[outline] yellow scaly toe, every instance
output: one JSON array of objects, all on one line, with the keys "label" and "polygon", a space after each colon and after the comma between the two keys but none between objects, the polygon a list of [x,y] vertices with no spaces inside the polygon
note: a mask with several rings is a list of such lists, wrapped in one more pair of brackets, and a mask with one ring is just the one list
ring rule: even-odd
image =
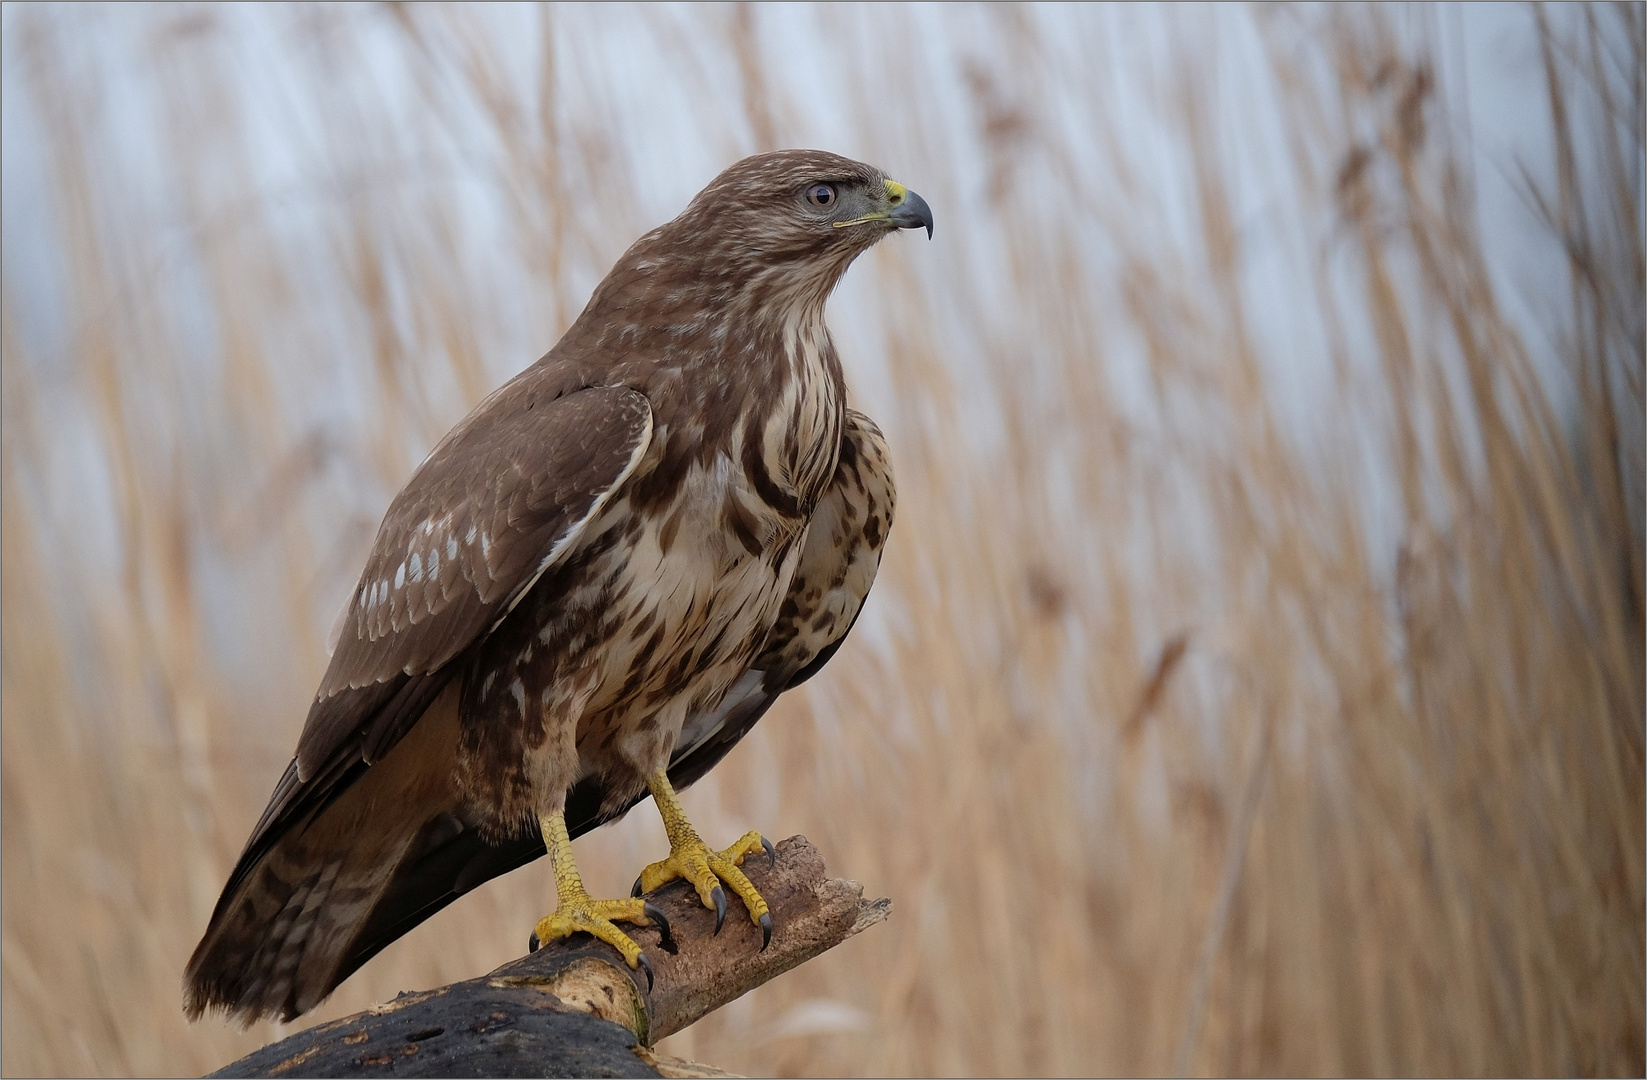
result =
[{"label": "yellow scaly toe", "polygon": [[748,854],[761,850],[775,863],[775,848],[757,831],[751,831],[731,846],[718,852],[708,847],[688,821],[665,772],[661,771],[649,778],[648,783],[665,824],[671,847],[668,858],[645,867],[635,884],[632,897],[639,898],[676,879],[684,879],[693,885],[704,905],[716,911],[715,933],[719,933],[725,920],[726,902],[723,881],[742,900],[752,920],[763,932],[763,951],[770,941],[773,927],[769,906],[739,867]]},{"label": "yellow scaly toe", "polygon": [[645,970],[649,990],[653,983],[653,968],[639,945],[615,924],[620,921],[642,926],[658,925],[663,948],[674,952],[674,943],[668,922],[659,910],[639,898],[616,900],[594,900],[584,887],[573,860],[564,817],[558,814],[542,819],[541,824],[557,882],[557,907],[537,923],[529,941],[529,950],[535,952],[542,944],[580,932],[586,932],[616,948],[630,967]]}]

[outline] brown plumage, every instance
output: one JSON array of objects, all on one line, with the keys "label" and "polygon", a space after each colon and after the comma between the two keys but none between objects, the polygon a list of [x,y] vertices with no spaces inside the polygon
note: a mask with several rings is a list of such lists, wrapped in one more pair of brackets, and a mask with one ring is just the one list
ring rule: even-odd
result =
[{"label": "brown plumage", "polygon": [[884,440],[870,419],[847,408],[840,364],[822,319],[824,302],[851,260],[892,229],[932,225],[925,203],[873,168],[824,152],[789,151],[748,158],[719,175],[678,218],[640,238],[616,264],[564,337],[546,356],[492,394],[442,440],[391,504],[342,623],[341,635],[289,766],[234,870],[185,975],[186,1011],[293,1017],[309,1009],[376,952],[468,889],[545,853],[537,821],[561,812],[572,837],[621,815],[646,795],[646,777],[665,767],[677,788],[692,783],[723,757],[782,692],[809,677],[839,648],[873,580],[895,501]]}]

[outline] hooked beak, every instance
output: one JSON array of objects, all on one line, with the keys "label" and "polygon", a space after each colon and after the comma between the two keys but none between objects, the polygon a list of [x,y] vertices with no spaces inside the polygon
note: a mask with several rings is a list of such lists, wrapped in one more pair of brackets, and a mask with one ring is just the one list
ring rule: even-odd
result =
[{"label": "hooked beak", "polygon": [[885,186],[892,209],[888,217],[889,222],[899,229],[925,228],[930,239],[933,232],[933,218],[930,208],[923,198],[895,181],[887,180]]}]

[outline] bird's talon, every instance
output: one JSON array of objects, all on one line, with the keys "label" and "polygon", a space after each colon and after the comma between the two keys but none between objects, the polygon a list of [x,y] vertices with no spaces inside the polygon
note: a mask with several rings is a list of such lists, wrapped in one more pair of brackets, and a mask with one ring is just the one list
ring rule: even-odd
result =
[{"label": "bird's talon", "polygon": [[654,973],[652,965],[648,958],[642,953],[638,958],[638,962],[640,967],[645,973],[647,980],[647,984],[648,994],[652,991],[654,983]]},{"label": "bird's talon", "polygon": [[531,937],[539,946],[583,932],[614,947],[632,969],[643,959],[641,947],[636,941],[616,925],[620,921],[642,926],[651,925],[654,918],[666,927],[661,912],[641,900],[632,898],[620,900],[594,900],[585,893],[570,895],[564,898],[554,912],[540,920]]},{"label": "bird's talon", "polygon": [[[643,893],[652,892],[667,882],[683,879],[694,888],[700,901],[715,913],[714,933],[718,935],[725,926],[728,891],[737,895],[754,923],[763,927],[770,922],[768,905],[740,866],[748,854],[765,849],[770,864],[775,862],[775,848],[758,830],[750,830],[729,847],[719,851],[708,848],[687,821],[667,774],[661,770],[648,778],[647,783],[658,806],[670,838],[669,857],[643,868],[640,883]],[[764,936],[769,940],[771,931],[767,929]]]},{"label": "bird's talon", "polygon": [[774,845],[763,835],[760,842],[768,857],[769,861],[769,868],[775,867],[776,859],[776,853]]},{"label": "bird's talon", "polygon": [[772,939],[773,925],[772,918],[770,912],[763,912],[759,917],[758,922],[763,934],[763,942],[760,950],[764,952]]},{"label": "bird's talon", "polygon": [[529,935],[528,949],[529,953],[534,953],[539,949],[541,944],[537,934],[534,932]]},{"label": "bird's talon", "polygon": [[670,923],[660,910],[653,905],[649,903],[643,905],[643,911],[647,918],[657,924],[660,934],[659,946],[669,953],[674,954],[678,952],[678,945],[673,936]]},{"label": "bird's talon", "polygon": [[631,898],[643,896],[642,882],[642,878],[638,875],[632,887]]}]

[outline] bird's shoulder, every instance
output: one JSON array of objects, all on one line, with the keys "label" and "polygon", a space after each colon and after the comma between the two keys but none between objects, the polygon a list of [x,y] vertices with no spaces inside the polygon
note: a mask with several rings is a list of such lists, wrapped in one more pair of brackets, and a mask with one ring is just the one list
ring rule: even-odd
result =
[{"label": "bird's shoulder", "polygon": [[652,412],[645,396],[625,386],[597,385],[572,388],[530,370],[487,398],[436,447],[389,506],[345,613],[338,642],[300,739],[298,757],[304,776],[366,732],[363,747],[368,760],[392,746],[403,720],[388,720],[379,701],[400,680],[436,677],[502,617],[554,560],[575,546],[579,534],[634,470],[651,440]]}]

